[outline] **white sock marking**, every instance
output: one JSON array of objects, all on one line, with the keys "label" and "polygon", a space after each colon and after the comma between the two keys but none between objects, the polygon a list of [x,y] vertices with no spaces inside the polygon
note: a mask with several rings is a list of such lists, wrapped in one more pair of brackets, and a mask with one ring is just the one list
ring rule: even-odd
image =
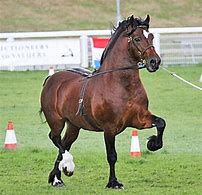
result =
[{"label": "white sock marking", "polygon": [[73,172],[75,167],[75,165],[73,161],[73,156],[66,150],[65,149],[65,153],[62,154],[62,159],[59,164],[59,170],[62,171],[62,169],[66,168],[67,170],[67,172]]},{"label": "white sock marking", "polygon": [[59,183],[61,183],[60,179],[59,181],[58,179],[56,175],[55,175],[53,183],[53,186]]}]

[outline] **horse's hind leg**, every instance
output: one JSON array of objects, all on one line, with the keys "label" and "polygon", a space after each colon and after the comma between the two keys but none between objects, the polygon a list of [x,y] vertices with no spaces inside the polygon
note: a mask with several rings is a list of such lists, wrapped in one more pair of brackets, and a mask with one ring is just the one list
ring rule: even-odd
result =
[{"label": "horse's hind leg", "polygon": [[[61,171],[64,170],[62,171],[66,174],[65,175],[69,176],[73,175],[74,168],[75,166],[74,164],[72,155],[68,152],[71,146],[71,145],[76,139],[78,137],[79,129],[74,128],[73,129],[71,125],[68,125],[67,130],[63,139],[62,141],[60,136],[55,136],[51,137],[51,132],[49,135],[50,138],[53,142],[59,149],[59,153],[55,162],[55,163],[54,167],[49,176],[49,183],[50,183],[54,186],[60,187],[64,185],[64,183],[61,178]],[[68,144],[68,148],[67,146]]]},{"label": "horse's hind leg", "polygon": [[49,179],[48,182],[52,184],[54,186],[60,187],[64,185],[63,181],[61,179],[61,172],[59,169],[59,164],[64,156],[61,155],[65,153],[65,150],[62,144],[61,139],[61,133],[64,127],[65,123],[65,121],[61,119],[57,119],[59,120],[47,120],[51,129],[51,132],[49,133],[49,137],[57,148],[59,149],[59,153],[58,155],[53,169],[49,175]]},{"label": "horse's hind leg", "polygon": [[[65,149],[65,150],[69,151],[71,147],[71,146],[73,143],[77,138],[78,137],[80,128],[76,126],[69,122],[68,123],[68,124],[66,132],[62,140],[62,143]],[[67,163],[63,165],[62,169],[65,175],[67,176],[71,176],[73,175],[74,167],[73,158],[71,154],[69,153],[71,156],[68,158],[70,159],[65,162]]]},{"label": "horse's hind leg", "polygon": [[157,135],[158,136],[154,135],[148,138],[147,148],[151,151],[155,151],[161,148],[162,148],[163,144],[163,134],[166,124],[165,120],[161,118],[154,115],[152,115],[152,120],[153,124],[157,129]]}]

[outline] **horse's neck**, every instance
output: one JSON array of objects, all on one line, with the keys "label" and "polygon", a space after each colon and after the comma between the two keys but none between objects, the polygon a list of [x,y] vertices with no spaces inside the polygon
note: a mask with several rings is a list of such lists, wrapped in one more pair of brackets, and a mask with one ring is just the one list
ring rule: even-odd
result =
[{"label": "horse's neck", "polygon": [[[106,71],[109,70],[114,70],[108,74],[106,74],[103,80],[103,82],[104,86],[108,87],[112,89],[113,89],[113,85],[118,86],[122,86],[123,88],[130,87],[134,89],[135,91],[135,87],[136,89],[138,84],[138,86],[142,85],[140,79],[139,73],[139,69],[136,67],[123,70],[117,68],[119,68],[119,67],[115,66],[111,66],[111,67],[106,69]],[[131,62],[126,63],[125,61],[125,64],[121,64],[121,66],[120,67],[131,67],[134,65],[129,63]],[[107,61],[106,62],[107,64]]]},{"label": "horse's neck", "polygon": [[112,51],[109,51],[106,57],[103,62],[102,67],[101,65],[100,71],[105,71],[119,68],[123,68],[131,66],[135,66],[134,67],[135,70],[137,66],[136,65],[138,61],[138,60],[136,61],[131,57],[129,52],[128,49],[128,44],[127,39],[123,38],[119,38],[111,50]]},{"label": "horse's neck", "polygon": [[123,63],[122,55],[121,57],[120,54],[116,51],[112,52],[114,51],[110,51],[110,52],[104,61],[102,65],[101,70],[102,71],[110,70],[118,68],[123,67],[124,64]]},{"label": "horse's neck", "polygon": [[136,61],[131,57],[129,52],[128,49],[128,44],[127,39],[121,38],[119,39],[118,39],[111,51],[109,51],[105,59],[104,60],[102,65],[99,71],[102,72],[108,71],[112,71],[112,72],[106,75],[104,80],[105,86],[110,85],[112,85],[118,83],[124,87],[127,86],[131,86],[131,85],[135,86],[138,84],[136,83],[141,84],[141,82],[139,76],[139,71],[137,65],[138,60]]}]

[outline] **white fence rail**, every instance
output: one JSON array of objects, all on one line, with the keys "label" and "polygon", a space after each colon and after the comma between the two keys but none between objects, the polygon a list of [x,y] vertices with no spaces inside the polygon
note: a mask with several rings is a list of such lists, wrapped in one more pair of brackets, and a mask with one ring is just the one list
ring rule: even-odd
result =
[{"label": "white fence rail", "polygon": [[159,40],[160,50],[160,54],[164,65],[170,65],[181,64],[179,65],[195,64],[202,63],[202,27],[192,27],[190,28],[163,28],[155,29],[154,31],[160,36]]},{"label": "white fence rail", "polygon": [[[8,70],[47,69],[51,66],[61,69],[69,67],[77,67],[79,66],[86,67],[90,66],[92,57],[91,54],[91,47],[89,39],[94,36],[101,37],[108,37],[112,34],[110,30],[89,30],[85,31],[66,31],[44,32],[9,33],[0,33],[0,70]],[[191,28],[151,28],[150,32],[154,33],[154,44],[158,53],[160,54],[164,65],[171,65],[180,64],[184,65],[202,63],[202,27],[193,27]]]}]

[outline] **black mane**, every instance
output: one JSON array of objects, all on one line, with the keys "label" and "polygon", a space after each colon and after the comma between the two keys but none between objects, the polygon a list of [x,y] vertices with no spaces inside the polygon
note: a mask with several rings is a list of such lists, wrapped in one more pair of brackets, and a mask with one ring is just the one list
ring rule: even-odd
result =
[{"label": "black mane", "polygon": [[149,15],[146,16],[148,17],[144,20],[140,18],[134,18],[133,15],[132,16],[126,19],[121,22],[120,22],[118,27],[113,29],[114,31],[111,36],[111,37],[107,46],[104,50],[101,57],[100,65],[102,65],[104,60],[106,57],[108,53],[113,47],[116,41],[122,32],[128,29],[128,28],[131,24],[132,29],[131,32],[128,32],[128,35],[132,34],[136,29],[139,25],[140,26],[146,30],[150,29],[149,28],[149,19],[150,21]]}]

